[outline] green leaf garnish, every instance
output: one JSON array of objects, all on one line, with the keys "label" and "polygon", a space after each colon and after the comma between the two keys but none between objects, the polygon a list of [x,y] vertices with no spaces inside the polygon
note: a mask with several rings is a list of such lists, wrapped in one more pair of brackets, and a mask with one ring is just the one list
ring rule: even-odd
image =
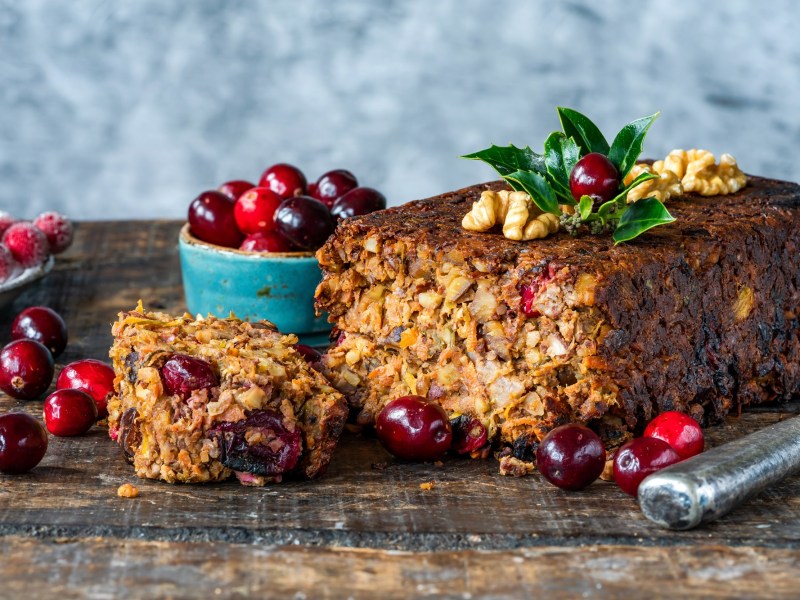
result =
[{"label": "green leaf garnish", "polygon": [[505,147],[493,145],[486,149],[460,157],[467,159],[483,161],[493,167],[498,173],[502,177],[517,171],[532,171],[543,175],[546,171],[544,157],[534,151],[529,147],[519,148],[511,144]]},{"label": "green leaf garnish", "polygon": [[[526,192],[540,210],[560,216],[562,228],[573,236],[586,229],[595,235],[615,228],[613,238],[616,243],[628,241],[653,227],[675,221],[660,201],[651,196],[628,205],[627,196],[631,190],[646,181],[658,178],[656,174],[643,172],[627,185],[623,183],[642,151],[645,136],[659,113],[638,119],[624,126],[617,135],[610,146],[599,129],[588,117],[570,108],[557,107],[563,131],[553,132],[545,141],[543,154],[536,153],[528,146],[521,148],[511,145],[504,147],[493,145],[486,149],[461,157],[486,162],[515,190]],[[570,177],[577,163],[587,154],[594,152],[605,155],[617,169],[619,182],[614,198],[601,204],[595,211],[595,201],[589,196],[584,196],[576,203],[570,188]],[[558,205],[577,206],[577,210],[562,215]]]},{"label": "green leaf garnish", "polygon": [[597,152],[606,155],[609,153],[609,145],[605,138],[598,128],[589,118],[575,110],[563,107],[557,108],[559,118],[564,132],[567,137],[572,137],[581,148],[581,155],[593,152]]},{"label": "green leaf garnish", "polygon": [[593,205],[593,201],[591,197],[585,195],[581,197],[578,208],[582,221],[587,221],[592,213]]},{"label": "green leaf garnish", "polygon": [[529,195],[540,210],[558,215],[560,214],[559,203],[553,190],[546,179],[537,173],[530,171],[517,171],[502,178],[511,183],[516,183]]},{"label": "green leaf garnish", "polygon": [[644,232],[654,227],[675,221],[675,219],[661,202],[652,196],[637,201],[627,206],[621,216],[618,224],[613,234],[615,245],[632,239]]},{"label": "green leaf garnish", "polygon": [[608,157],[617,169],[621,180],[629,173],[643,149],[643,141],[649,128],[660,113],[656,113],[650,116],[638,119],[624,126],[615,138],[608,153]]}]

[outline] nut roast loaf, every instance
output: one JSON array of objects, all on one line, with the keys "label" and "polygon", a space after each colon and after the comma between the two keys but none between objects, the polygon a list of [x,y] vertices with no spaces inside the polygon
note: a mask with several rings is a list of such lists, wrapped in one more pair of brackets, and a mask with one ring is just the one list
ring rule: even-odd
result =
[{"label": "nut roast loaf", "polygon": [[748,404],[787,399],[800,392],[800,185],[751,176],[746,188],[729,196],[702,197],[691,193],[671,199],[667,205],[677,221],[616,247],[608,235],[571,237],[563,232],[535,242],[514,242],[497,233],[464,231],[460,222],[483,190],[507,189],[504,182],[485,183],[343,222],[317,255],[324,275],[316,295],[318,310],[327,312],[341,335],[323,359],[324,374],[346,396],[357,422],[369,425],[389,399],[416,393],[440,404],[451,419],[467,416],[481,421],[495,445],[509,448],[517,458],[529,459],[539,440],[552,428],[566,422],[583,422],[597,431],[610,448],[622,443],[659,412],[680,409],[707,425]]}]

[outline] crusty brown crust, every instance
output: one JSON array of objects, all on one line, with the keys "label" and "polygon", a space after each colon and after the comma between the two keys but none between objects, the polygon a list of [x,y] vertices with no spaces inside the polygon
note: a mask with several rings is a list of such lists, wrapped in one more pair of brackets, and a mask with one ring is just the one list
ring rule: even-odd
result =
[{"label": "crusty brown crust", "polygon": [[[296,337],[280,335],[271,323],[247,323],[237,319],[195,318],[188,314],[178,317],[139,309],[122,313],[113,327],[114,343],[110,352],[116,374],[115,385],[116,396],[109,401],[109,430],[140,477],[160,479],[169,482],[200,482],[222,480],[236,473],[242,483],[255,486],[293,474],[311,478],[323,473],[329,462],[346,418],[347,406],[343,397],[317,372],[309,367],[294,347]],[[223,449],[221,428],[242,423],[242,439],[266,444],[278,453],[283,443],[280,435],[269,439],[273,431],[285,432],[300,453],[291,470],[274,473],[260,472],[258,462],[249,470],[245,459],[228,454]],[[169,394],[164,388],[160,368],[175,353],[205,360],[220,379],[218,386],[193,392],[189,398]],[[263,420],[276,425],[271,431]]]},{"label": "crusty brown crust", "polygon": [[[565,421],[586,421],[612,438],[639,428],[657,412],[674,409],[690,413],[702,422],[716,421],[731,410],[751,403],[787,399],[800,390],[800,186],[752,176],[743,191],[724,197],[685,196],[671,199],[667,206],[678,221],[651,231],[631,242],[614,246],[609,235],[570,237],[563,233],[535,242],[514,242],[495,232],[480,233],[463,230],[459,222],[485,189],[503,189],[504,182],[486,183],[345,221],[317,254],[325,276],[317,291],[317,304],[345,334],[324,359],[327,374],[360,413],[362,422],[369,422],[386,401],[404,393],[421,393],[441,403],[452,416],[465,413],[479,417],[495,437],[510,445],[541,438],[551,427]],[[538,289],[530,318],[520,310],[520,289],[531,284]],[[450,302],[446,298],[454,278],[464,277],[468,288]],[[511,382],[511,392],[492,390],[498,376]],[[449,387],[441,384],[443,371],[451,376],[455,368],[459,381]],[[434,293],[438,306],[429,310],[427,293]]]}]

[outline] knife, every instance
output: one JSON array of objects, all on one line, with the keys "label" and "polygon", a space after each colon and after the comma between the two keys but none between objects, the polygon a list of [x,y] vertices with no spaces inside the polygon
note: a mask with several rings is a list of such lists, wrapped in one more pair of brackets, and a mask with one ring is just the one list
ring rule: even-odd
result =
[{"label": "knife", "polygon": [[638,498],[642,512],[651,521],[670,529],[686,530],[719,518],[767,487],[800,470],[800,417],[784,420],[736,440],[714,448],[696,456],[661,470],[644,479],[638,490]]}]

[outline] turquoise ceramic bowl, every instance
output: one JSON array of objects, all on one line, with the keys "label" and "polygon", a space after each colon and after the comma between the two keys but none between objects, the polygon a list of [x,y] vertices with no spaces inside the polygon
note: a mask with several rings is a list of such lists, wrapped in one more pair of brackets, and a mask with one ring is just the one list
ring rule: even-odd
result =
[{"label": "turquoise ceramic bowl", "polygon": [[302,342],[311,345],[326,345],[331,327],[325,315],[317,318],[314,307],[314,292],[322,277],[317,260],[312,253],[302,252],[259,254],[213,245],[199,240],[191,235],[187,223],[180,232],[179,249],[185,297],[188,309],[193,314],[210,314],[225,318],[232,312],[239,318],[251,321],[266,320],[273,322],[282,333],[296,333]]}]

